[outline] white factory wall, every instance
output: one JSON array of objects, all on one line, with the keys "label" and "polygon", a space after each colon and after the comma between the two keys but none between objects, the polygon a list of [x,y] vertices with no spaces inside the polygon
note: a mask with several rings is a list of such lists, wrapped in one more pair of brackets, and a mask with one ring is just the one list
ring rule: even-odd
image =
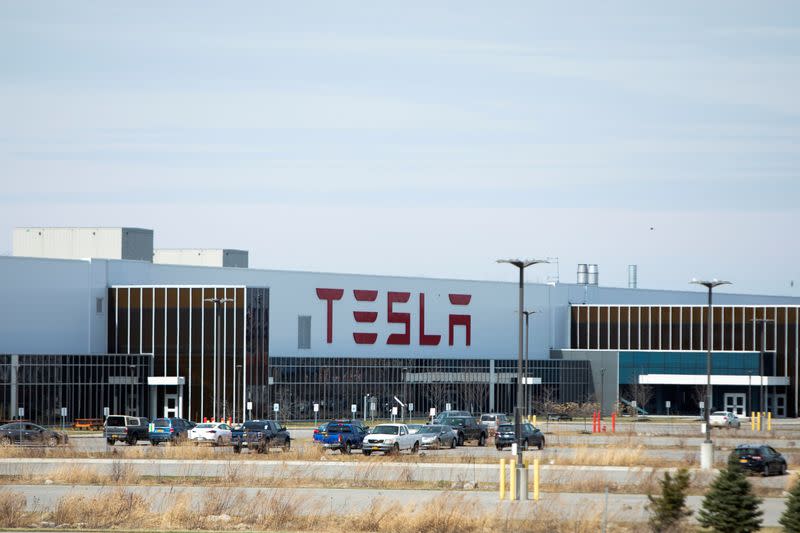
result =
[{"label": "white factory wall", "polygon": [[[0,353],[104,353],[106,349],[107,287],[117,285],[239,285],[270,288],[270,355],[276,356],[406,356],[461,358],[515,358],[517,353],[517,283],[494,282],[224,268],[160,265],[137,261],[98,260],[84,261],[0,257],[0,289],[5,297],[0,310]],[[548,358],[549,348],[568,348],[569,303],[642,304],[706,304],[705,291],[661,291],[578,286],[569,284],[550,285],[530,284],[526,286],[526,309],[538,311],[531,320],[530,358]],[[409,303],[393,305],[394,313],[411,313],[410,345],[386,345],[389,334],[402,332],[405,326],[387,322],[387,291],[411,292]],[[799,298],[728,294],[722,291],[714,294],[716,304],[800,304]],[[326,343],[327,303],[317,297],[316,288],[344,289],[343,298],[333,304],[333,343]],[[470,314],[472,335],[470,347],[465,346],[464,327],[455,327],[454,346],[448,344],[448,314]],[[439,346],[419,346],[419,293],[425,293],[425,333],[441,335]],[[297,349],[298,319],[302,315],[312,316],[311,349]],[[353,332],[378,333],[376,345],[358,345],[353,340]],[[354,289],[379,291],[376,302],[356,302],[352,293]],[[374,324],[357,324],[352,313],[357,310],[379,313]],[[451,305],[447,294],[470,294],[469,306]],[[103,298],[103,313],[96,313],[96,298]]]},{"label": "white factory wall", "polygon": [[99,258],[152,261],[153,245],[153,231],[139,228],[63,228],[32,227],[28,228],[15,228],[12,236],[13,256],[28,257],[74,259]]},{"label": "white factory wall", "polygon": [[89,353],[93,343],[90,328],[100,322],[94,318],[89,299],[91,292],[90,261],[0,257],[0,288],[2,296],[0,303],[0,353],[27,354]]}]

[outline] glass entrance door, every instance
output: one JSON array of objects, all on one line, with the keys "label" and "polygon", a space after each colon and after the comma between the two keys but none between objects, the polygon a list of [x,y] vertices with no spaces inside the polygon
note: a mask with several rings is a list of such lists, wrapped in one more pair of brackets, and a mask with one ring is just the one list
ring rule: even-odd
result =
[{"label": "glass entrance door", "polygon": [[738,416],[745,416],[746,412],[746,395],[743,393],[724,393],[724,405],[725,411],[733,412]]}]

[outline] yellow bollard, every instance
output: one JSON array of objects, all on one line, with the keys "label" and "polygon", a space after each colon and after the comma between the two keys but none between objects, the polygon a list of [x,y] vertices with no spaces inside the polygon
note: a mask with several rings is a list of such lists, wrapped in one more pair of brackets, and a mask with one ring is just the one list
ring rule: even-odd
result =
[{"label": "yellow bollard", "polygon": [[500,459],[500,466],[499,489],[499,498],[501,501],[504,500],[505,495],[506,473],[506,463],[505,459]]},{"label": "yellow bollard", "polygon": [[533,490],[533,497],[534,501],[539,501],[539,460],[537,457],[534,461],[533,484],[534,485]]},{"label": "yellow bollard", "polygon": [[533,415],[533,419],[532,423],[535,427],[537,423],[537,415]]},{"label": "yellow bollard", "polygon": [[767,415],[767,431],[771,431],[771,419],[772,417],[771,412],[768,412]]},{"label": "yellow bollard", "polygon": [[751,423],[751,432],[754,431],[755,431],[755,413],[751,411],[750,421]]},{"label": "yellow bollard", "polygon": [[509,463],[510,472],[509,495],[509,500],[516,500],[516,460],[511,459]]},{"label": "yellow bollard", "polygon": [[757,431],[760,432],[761,430],[761,412],[758,412],[756,416],[757,416],[756,425]]}]

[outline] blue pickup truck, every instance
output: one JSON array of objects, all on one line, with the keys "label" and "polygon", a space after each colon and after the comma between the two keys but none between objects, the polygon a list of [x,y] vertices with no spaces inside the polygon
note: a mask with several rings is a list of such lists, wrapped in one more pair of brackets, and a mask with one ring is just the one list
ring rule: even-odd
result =
[{"label": "blue pickup truck", "polygon": [[343,454],[350,454],[352,449],[360,449],[362,446],[362,442],[367,432],[363,425],[358,424],[339,422],[329,422],[321,432],[319,441],[324,448],[338,450]]}]

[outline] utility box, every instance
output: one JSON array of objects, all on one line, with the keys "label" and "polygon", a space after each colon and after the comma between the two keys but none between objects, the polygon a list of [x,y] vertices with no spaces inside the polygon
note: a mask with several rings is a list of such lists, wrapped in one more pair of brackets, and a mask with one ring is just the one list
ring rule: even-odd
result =
[{"label": "utility box", "polygon": [[249,253],[245,250],[223,249],[158,249],[154,251],[153,262],[157,264],[186,265],[220,267],[229,267],[248,268],[248,259]]},{"label": "utility box", "polygon": [[13,229],[13,256],[64,259],[85,259],[89,258],[152,261],[153,253],[153,230],[140,228],[110,227],[80,228],[74,227],[25,227]]}]

